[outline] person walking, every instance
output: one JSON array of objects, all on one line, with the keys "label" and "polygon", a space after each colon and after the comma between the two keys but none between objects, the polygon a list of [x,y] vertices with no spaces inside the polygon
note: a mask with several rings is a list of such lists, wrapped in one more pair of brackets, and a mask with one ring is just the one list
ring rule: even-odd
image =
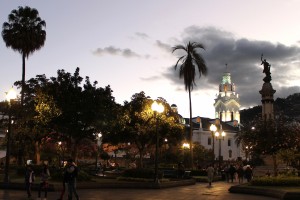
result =
[{"label": "person walking", "polygon": [[235,177],[236,169],[232,163],[229,168],[229,172],[231,181],[233,184],[233,181]]},{"label": "person walking", "polygon": [[79,200],[79,197],[76,190],[76,181],[78,173],[77,165],[74,163],[72,159],[69,159],[66,166],[66,179],[68,187],[68,200],[72,200],[73,193],[77,200]]},{"label": "person walking", "polygon": [[237,172],[239,184],[243,183],[244,171],[243,167],[241,166],[243,165],[239,165],[238,170],[237,168]]},{"label": "person walking", "polygon": [[214,169],[212,165],[209,165],[206,170],[207,172],[207,174],[209,186],[211,186],[213,181],[214,175]]},{"label": "person walking", "polygon": [[63,177],[62,186],[62,190],[60,196],[61,197],[56,200],[63,200],[63,198],[65,193],[66,187],[66,183],[68,182],[67,178],[68,180],[68,175],[66,171],[66,165],[63,169]]},{"label": "person walking", "polygon": [[245,176],[247,180],[247,182],[250,182],[252,178],[253,174],[253,173],[251,168],[248,164],[245,171]]},{"label": "person walking", "polygon": [[178,178],[181,178],[179,179],[184,178],[185,168],[182,162],[179,162],[178,165]]},{"label": "person walking", "polygon": [[38,200],[41,200],[41,192],[43,188],[44,191],[44,199],[42,200],[46,200],[47,198],[48,187],[49,185],[48,180],[50,176],[50,172],[47,164],[44,164],[43,167],[41,174],[41,181],[39,185],[38,196]]},{"label": "person walking", "polygon": [[226,164],[224,168],[224,170],[226,182],[229,182],[230,177],[229,170],[229,166]]},{"label": "person walking", "polygon": [[26,171],[25,174],[25,186],[28,198],[29,199],[31,199],[32,195],[31,192],[31,188],[33,183],[35,179],[35,175],[31,165],[27,165]]}]

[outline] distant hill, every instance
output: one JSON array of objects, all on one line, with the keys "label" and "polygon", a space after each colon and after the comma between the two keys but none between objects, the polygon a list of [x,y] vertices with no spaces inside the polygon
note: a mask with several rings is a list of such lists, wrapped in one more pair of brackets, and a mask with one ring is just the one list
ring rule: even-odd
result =
[{"label": "distant hill", "polygon": [[[300,121],[300,93],[296,93],[291,95],[286,98],[277,98],[274,102],[274,113],[282,113],[287,116],[296,120]],[[256,118],[261,116],[262,111],[262,107],[263,106],[259,105],[252,108],[246,109],[240,111],[241,124],[244,124]]]}]

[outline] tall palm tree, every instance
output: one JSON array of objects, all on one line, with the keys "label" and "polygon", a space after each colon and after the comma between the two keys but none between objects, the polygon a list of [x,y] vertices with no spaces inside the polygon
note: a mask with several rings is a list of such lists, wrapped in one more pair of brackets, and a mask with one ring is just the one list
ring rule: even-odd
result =
[{"label": "tall palm tree", "polygon": [[23,105],[24,97],[25,73],[25,58],[28,58],[30,54],[32,54],[37,50],[44,46],[46,38],[46,33],[45,28],[47,23],[39,17],[39,12],[35,9],[27,6],[25,7],[18,7],[18,10],[14,9],[8,16],[8,22],[3,23],[2,35],[3,39],[6,44],[6,46],[11,48],[15,51],[18,51],[22,56],[22,80],[21,101],[21,105]]},{"label": "tall palm tree", "polygon": [[175,66],[175,71],[179,65],[179,77],[184,79],[185,89],[189,94],[189,99],[190,117],[189,121],[190,125],[190,133],[189,131],[190,139],[190,162],[192,169],[193,167],[193,159],[192,138],[192,133],[193,129],[192,122],[192,112],[191,91],[193,90],[193,86],[196,86],[195,81],[196,72],[196,68],[198,69],[199,73],[199,78],[203,75],[207,75],[207,68],[204,60],[201,55],[197,50],[199,48],[204,50],[204,46],[202,44],[194,42],[189,42],[186,46],[180,45],[173,47],[173,49],[172,53],[177,50],[184,50],[186,53],[186,55],[181,56],[178,60]]}]

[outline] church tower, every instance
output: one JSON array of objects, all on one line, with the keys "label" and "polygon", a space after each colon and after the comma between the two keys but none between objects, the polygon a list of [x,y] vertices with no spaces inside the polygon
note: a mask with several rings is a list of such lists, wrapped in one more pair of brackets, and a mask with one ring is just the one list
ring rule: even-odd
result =
[{"label": "church tower", "polygon": [[236,121],[240,124],[240,118],[239,107],[240,109],[239,97],[235,90],[236,90],[235,84],[231,82],[231,76],[230,72],[227,71],[227,63],[226,66],[226,73],[225,71],[222,77],[221,83],[219,86],[219,93],[216,98],[215,101],[214,105],[215,109],[215,118],[219,118],[220,120],[225,122],[230,121]]}]

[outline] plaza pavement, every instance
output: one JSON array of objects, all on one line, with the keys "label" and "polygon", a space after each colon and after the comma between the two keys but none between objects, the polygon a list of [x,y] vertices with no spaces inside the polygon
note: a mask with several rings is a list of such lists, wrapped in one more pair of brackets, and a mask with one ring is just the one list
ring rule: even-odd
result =
[{"label": "plaza pavement", "polygon": [[[208,187],[207,183],[197,183],[194,185],[176,187],[161,189],[118,189],[114,188],[84,189],[78,189],[78,193],[80,197],[80,200],[199,200],[265,200],[273,200],[277,198],[245,194],[230,193],[228,190],[231,186],[235,185],[237,183],[229,183],[219,181],[221,182],[216,182],[210,187]],[[0,189],[0,200],[23,200],[27,199],[25,190],[6,190]],[[56,200],[59,196],[60,192],[58,190],[53,192],[49,192],[47,200]],[[37,197],[37,191],[33,191],[33,197]],[[66,194],[65,195],[65,199],[67,199]],[[34,200],[37,198],[33,198]]]}]

